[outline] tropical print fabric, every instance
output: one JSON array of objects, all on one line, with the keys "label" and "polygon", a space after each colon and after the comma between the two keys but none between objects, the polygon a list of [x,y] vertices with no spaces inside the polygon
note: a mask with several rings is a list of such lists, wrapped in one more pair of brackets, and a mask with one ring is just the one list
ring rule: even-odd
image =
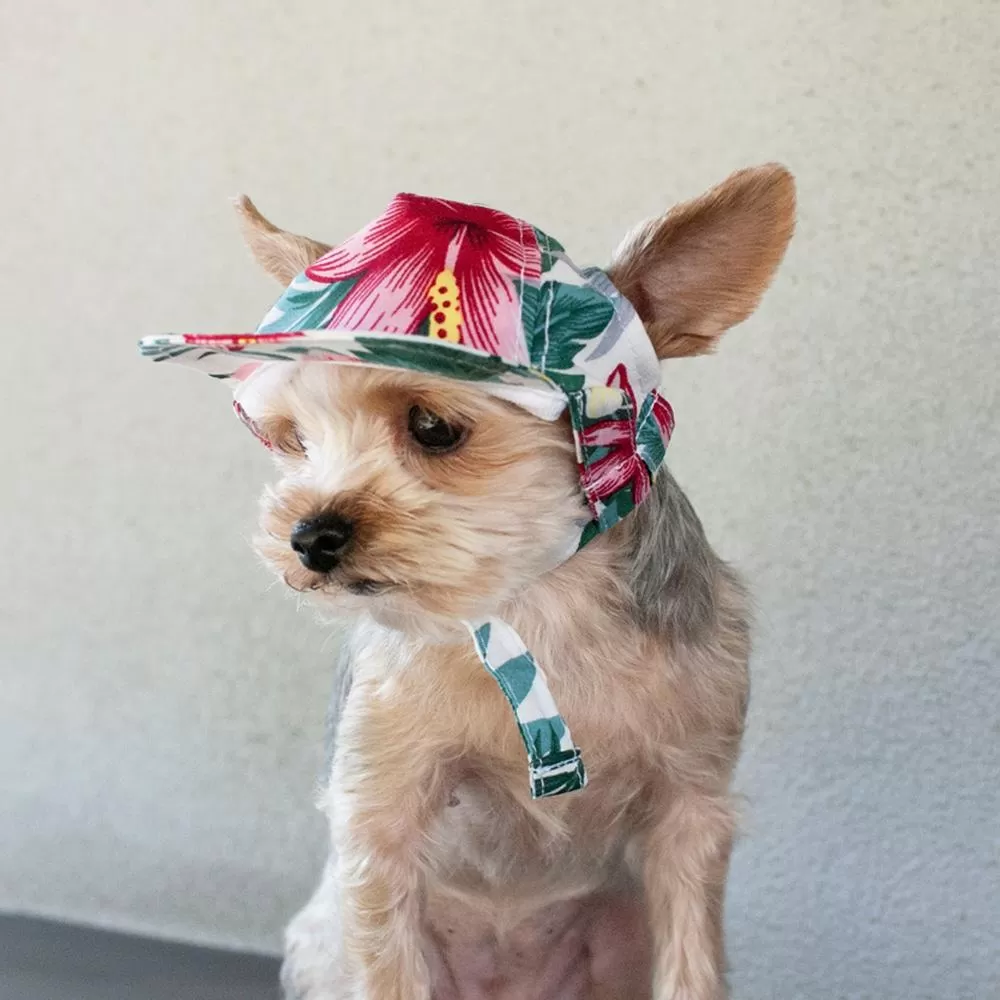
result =
[{"label": "tropical print fabric", "polygon": [[[583,518],[579,546],[615,525],[647,497],[674,427],[672,408],[659,392],[660,368],[648,337],[633,308],[601,269],[575,267],[560,243],[526,222],[486,207],[400,193],[380,217],[296,276],[253,334],[185,334],[150,337],[140,342],[141,353],[153,360],[181,363],[234,383],[236,413],[265,445],[270,445],[256,423],[275,381],[291,370],[289,360],[400,368],[472,382],[551,421],[568,409],[589,521]],[[584,786],[586,773],[536,664],[510,627],[494,620],[474,627],[477,652],[511,701],[531,761],[533,795],[555,794]],[[528,695],[518,699],[518,684],[532,676]]]},{"label": "tropical print fabric", "polygon": [[422,335],[464,344],[493,355],[521,361],[520,308],[513,280],[538,281],[542,265],[538,239],[531,227],[493,209],[410,195],[399,195],[380,218],[305,270],[307,280],[326,287],[323,296],[335,304],[322,327]]},{"label": "tropical print fabric", "polygon": [[587,784],[587,777],[580,751],[573,742],[569,729],[559,713],[542,671],[516,632],[500,619],[490,618],[470,625],[479,659],[494,677],[514,711],[521,737],[528,755],[532,798],[540,798],[581,789]]}]

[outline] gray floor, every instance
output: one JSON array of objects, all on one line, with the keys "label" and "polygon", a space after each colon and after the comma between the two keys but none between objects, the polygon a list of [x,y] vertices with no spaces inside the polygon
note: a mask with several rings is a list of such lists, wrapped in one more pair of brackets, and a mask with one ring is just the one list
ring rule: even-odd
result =
[{"label": "gray floor", "polygon": [[0,916],[0,1000],[278,1000],[278,963],[276,959],[158,941],[22,917]]}]

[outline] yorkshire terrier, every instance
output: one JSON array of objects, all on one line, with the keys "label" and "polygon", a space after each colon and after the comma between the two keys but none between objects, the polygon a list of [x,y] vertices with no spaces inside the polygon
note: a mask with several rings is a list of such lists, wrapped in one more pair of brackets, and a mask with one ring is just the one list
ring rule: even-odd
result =
[{"label": "yorkshire terrier", "polygon": [[[643,503],[561,563],[552,557],[581,515],[580,469],[568,418],[546,420],[469,382],[402,370],[300,361],[272,392],[256,425],[274,451],[281,479],[264,493],[259,553],[288,586],[354,623],[345,642],[331,717],[331,762],[319,805],[331,823],[331,851],[320,886],[287,930],[282,980],[288,1000],[584,1000],[719,1000],[727,995],[722,902],[736,819],[729,789],[747,709],[750,624],[747,594],[738,576],[712,551],[693,508],[666,468],[660,468]],[[771,165],[740,171],[712,190],[632,232],[606,269],[606,276],[634,308],[660,361],[711,352],[722,333],[751,315],[781,261],[794,227],[794,182],[785,168]],[[588,787],[556,798],[533,799],[524,779],[524,752],[504,697],[455,622],[494,613],[513,625],[545,670],[556,701],[587,761]],[[286,284],[330,249],[324,244],[278,230],[245,199],[238,202],[249,247],[266,270]]]}]

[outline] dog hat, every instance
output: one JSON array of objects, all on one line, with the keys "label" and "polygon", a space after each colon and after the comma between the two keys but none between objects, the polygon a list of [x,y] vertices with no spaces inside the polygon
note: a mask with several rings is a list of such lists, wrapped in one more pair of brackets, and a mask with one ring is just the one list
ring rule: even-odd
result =
[{"label": "dog hat", "polygon": [[[600,268],[576,268],[557,241],[525,222],[489,208],[400,193],[382,215],[350,239],[321,256],[294,279],[252,334],[184,334],[148,337],[139,343],[143,355],[155,361],[173,361],[233,382],[235,412],[265,445],[271,446],[256,423],[275,381],[293,360],[409,369],[474,384],[549,421],[568,410],[587,510],[572,552],[619,521],[647,496],[674,426],[672,409],[658,390],[661,375],[653,346],[633,307]],[[515,631],[497,618],[469,623],[479,657],[495,677],[515,711],[531,768],[532,796],[539,797],[578,789],[587,782],[582,760],[546,686],[544,675]]]}]

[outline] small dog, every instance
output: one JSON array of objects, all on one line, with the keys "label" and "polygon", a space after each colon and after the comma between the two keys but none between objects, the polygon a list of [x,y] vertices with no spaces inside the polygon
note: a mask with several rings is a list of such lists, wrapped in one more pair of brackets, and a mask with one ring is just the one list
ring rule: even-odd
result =
[{"label": "small dog", "polygon": [[[273,447],[282,477],[264,496],[260,553],[288,586],[353,619],[332,714],[333,756],[321,807],[331,823],[332,851],[320,887],[288,928],[282,984],[293,1000],[447,1000],[654,997],[658,1000],[718,1000],[726,995],[722,924],[724,886],[735,823],[728,787],[740,745],[748,696],[749,604],[740,579],[712,552],[690,503],[664,467],[635,511],[553,569],[553,554],[581,513],[580,472],[567,419],[547,421],[467,383],[407,371],[301,362],[271,395],[259,428]],[[660,360],[709,353],[722,333],[752,313],[782,258],[794,226],[794,184],[787,170],[773,165],[738,172],[707,194],[642,227],[625,241],[606,274],[634,307]],[[586,757],[590,785],[582,792],[535,802],[524,784],[524,754],[503,696],[455,622],[496,611],[515,627],[546,669],[553,693]],[[330,248],[276,229],[246,199],[239,204],[250,249],[269,272],[286,283]]]}]

